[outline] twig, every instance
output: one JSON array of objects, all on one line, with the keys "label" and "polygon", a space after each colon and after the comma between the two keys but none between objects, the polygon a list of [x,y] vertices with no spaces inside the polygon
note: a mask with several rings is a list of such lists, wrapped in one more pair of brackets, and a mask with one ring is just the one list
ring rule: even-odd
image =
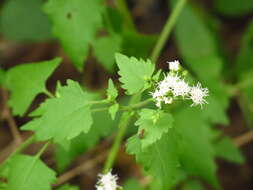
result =
[{"label": "twig", "polygon": [[238,137],[237,136],[234,140],[234,143],[239,147],[241,147],[246,144],[252,141],[253,139],[253,131],[248,131],[250,132],[247,132],[243,134]]},{"label": "twig", "polygon": [[18,145],[22,143],[22,138],[15,121],[7,104],[8,99],[8,95],[5,89],[1,89],[3,96],[4,105],[3,116],[3,120],[4,118],[7,122],[13,137],[15,142],[16,142],[17,146]]},{"label": "twig", "polygon": [[9,127],[15,142],[17,145],[17,146],[22,143],[23,140],[17,126],[15,121],[11,113],[9,108],[6,108],[5,120],[7,121]]},{"label": "twig", "polygon": [[101,153],[100,152],[99,156],[98,156],[93,159],[89,160],[73,169],[69,171],[58,177],[56,184],[52,185],[56,187],[64,183],[78,175],[79,175],[84,172],[92,168],[100,162],[104,160],[107,155],[107,151],[105,151]]}]

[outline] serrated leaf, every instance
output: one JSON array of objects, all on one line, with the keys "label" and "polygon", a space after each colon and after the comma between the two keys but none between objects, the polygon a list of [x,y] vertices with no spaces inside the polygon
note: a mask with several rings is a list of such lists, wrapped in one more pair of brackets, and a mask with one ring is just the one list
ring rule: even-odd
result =
[{"label": "serrated leaf", "polygon": [[117,98],[118,94],[118,92],[115,86],[114,85],[112,80],[110,78],[108,81],[107,96],[107,98],[112,101],[113,101]]},{"label": "serrated leaf", "polygon": [[116,117],[114,121],[111,118],[108,112],[96,112],[92,113],[92,115],[94,119],[95,118],[90,130],[87,134],[82,133],[76,137],[72,139],[71,140],[70,146],[68,150],[59,145],[56,146],[56,148],[55,155],[57,168],[59,172],[62,172],[71,162],[74,159],[78,156],[82,154],[93,147],[99,142],[100,138],[105,137],[109,135],[114,131],[115,131],[118,123],[118,117]]},{"label": "serrated leaf", "polygon": [[56,173],[45,165],[38,157],[25,155],[16,155],[16,156],[12,158],[9,164],[10,169],[8,173],[8,183],[6,189],[7,190],[35,190],[33,189],[40,190],[50,190],[51,188],[52,182],[53,184],[56,180]]},{"label": "serrated leaf", "polygon": [[[228,124],[228,119],[226,116],[226,110],[228,106],[229,100],[229,96],[225,86],[222,82],[222,69],[223,63],[222,59],[219,54],[218,49],[218,45],[215,37],[212,32],[204,22],[201,17],[197,10],[194,10],[192,6],[186,5],[183,10],[179,17],[178,21],[176,25],[176,35],[177,45],[185,63],[199,80],[204,84],[202,85],[208,87],[212,101],[215,101],[215,104],[211,104],[205,105],[205,108],[210,115],[205,115],[214,123]],[[222,112],[224,114],[215,114]],[[172,2],[175,0],[171,0]]]},{"label": "serrated leaf", "polygon": [[46,61],[35,63],[19,65],[7,71],[5,82],[6,87],[11,93],[9,104],[12,108],[15,115],[20,115],[21,117],[25,113],[35,97],[40,93],[44,92],[46,90],[45,83],[47,79],[53,72],[62,60],[60,58],[56,58],[50,61]]},{"label": "serrated leaf", "polygon": [[189,175],[200,176],[203,178],[215,187],[218,188],[219,186],[216,175],[216,170],[217,168],[215,162],[215,150],[212,144],[212,138],[213,140],[212,132],[209,125],[203,118],[202,114],[202,110],[194,109],[190,107],[183,107],[177,111],[174,115],[174,129],[176,130],[179,137],[180,155],[180,159],[183,168]]},{"label": "serrated leaf", "polygon": [[116,103],[112,105],[108,108],[110,109],[108,110],[111,116],[112,120],[114,120],[117,112],[118,112],[119,106],[120,105]]},{"label": "serrated leaf", "polygon": [[235,0],[215,0],[214,2],[214,6],[216,10],[224,15],[229,16],[243,16],[247,14],[250,14],[253,10],[253,5],[252,0],[239,0],[241,1]]},{"label": "serrated leaf", "polygon": [[155,69],[155,66],[148,59],[146,62],[143,60],[138,60],[134,57],[130,57],[130,58],[122,54],[117,53],[115,56],[117,64],[119,68],[119,75],[121,76],[119,80],[123,83],[122,88],[126,89],[128,94],[134,94],[139,92],[142,90],[144,90],[147,85],[147,81],[151,79],[152,76]]},{"label": "serrated leaf", "polygon": [[179,162],[178,157],[177,143],[175,138],[172,133],[168,133],[168,135],[164,135],[160,140],[143,150],[142,151],[140,138],[136,135],[128,139],[127,146],[127,153],[135,155],[137,162],[143,165],[147,173],[155,177],[158,181],[160,187],[161,185],[161,190],[166,190],[172,185],[174,185],[174,181],[176,180],[178,173]]},{"label": "serrated leaf", "polygon": [[58,188],[56,189],[58,190],[79,190],[80,188],[79,187],[67,184],[66,184]]},{"label": "serrated leaf", "polygon": [[215,144],[215,148],[216,154],[217,156],[226,160],[232,162],[240,164],[244,163],[244,158],[243,156],[233,142],[229,137],[224,137],[216,143]]},{"label": "serrated leaf", "polygon": [[121,38],[119,35],[112,35],[108,36],[99,38],[93,42],[93,51],[95,56],[99,62],[99,63],[103,65],[107,71],[112,72],[114,72],[113,71],[115,67],[115,63],[114,56],[115,52],[120,52],[121,50],[122,39]]},{"label": "serrated leaf", "polygon": [[[43,0],[21,0],[23,1],[15,0],[9,0],[4,2],[2,9],[1,7],[0,24],[0,31],[6,39],[10,40],[19,41],[29,41],[36,42],[40,41],[47,40],[51,37],[51,26],[47,16],[43,13],[41,9],[43,4]],[[18,17],[19,22],[16,21]]]},{"label": "serrated leaf", "polygon": [[90,107],[89,102],[91,98],[88,93],[86,93],[83,91],[78,83],[68,79],[66,86],[58,86],[57,90],[59,97],[48,99],[31,115],[36,116],[40,116],[42,117],[33,120],[22,127],[23,130],[31,130],[35,131],[35,135],[38,140],[46,140],[53,139],[54,142],[60,144],[64,147],[68,147],[70,138],[71,139],[77,136],[81,133],[87,133],[90,129],[90,127],[93,121],[91,115]]},{"label": "serrated leaf", "polygon": [[168,132],[169,128],[172,128],[173,119],[171,115],[162,111],[162,110],[142,109],[140,113],[140,118],[136,121],[135,125],[139,126],[138,133],[139,136],[142,136],[140,142],[141,140],[142,149],[144,149],[149,146],[155,143],[162,138],[162,136],[166,134]]},{"label": "serrated leaf", "polygon": [[104,10],[101,0],[85,0],[87,1],[79,0],[71,0],[73,1],[65,0],[49,0],[45,5],[44,9],[52,21],[53,25],[53,31],[55,36],[60,40],[61,44],[68,55],[69,55],[77,69],[81,71],[83,67],[84,62],[88,55],[89,44],[95,39],[96,32],[98,28],[102,25],[102,18],[101,14]]}]

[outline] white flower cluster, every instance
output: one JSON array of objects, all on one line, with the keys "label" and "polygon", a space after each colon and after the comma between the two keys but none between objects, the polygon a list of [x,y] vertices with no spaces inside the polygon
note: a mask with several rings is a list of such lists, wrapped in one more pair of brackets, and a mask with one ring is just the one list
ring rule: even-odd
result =
[{"label": "white flower cluster", "polygon": [[96,189],[99,190],[116,190],[117,188],[121,188],[121,187],[117,185],[117,181],[118,179],[117,175],[112,175],[111,172],[106,173],[108,174],[99,174],[98,177],[99,175],[99,180],[96,185]]},{"label": "white flower cluster", "polygon": [[170,71],[167,75],[163,80],[159,82],[155,91],[151,93],[152,97],[156,100],[156,106],[160,108],[161,108],[162,103],[168,104],[172,104],[173,100],[180,98],[185,99],[191,99],[193,103],[192,104],[191,106],[199,105],[203,106],[202,105],[208,102],[204,99],[208,94],[208,89],[206,88],[202,88],[200,83],[197,83],[197,85],[192,87],[189,85],[179,73],[180,69],[180,64],[177,60],[172,62],[168,62]]}]

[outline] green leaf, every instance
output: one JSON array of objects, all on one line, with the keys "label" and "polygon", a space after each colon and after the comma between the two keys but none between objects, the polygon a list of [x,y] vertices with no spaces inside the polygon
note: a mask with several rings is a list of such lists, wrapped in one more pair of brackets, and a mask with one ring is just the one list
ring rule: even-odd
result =
[{"label": "green leaf", "polygon": [[87,133],[90,129],[90,127],[93,121],[92,120],[89,102],[91,98],[89,94],[83,91],[78,83],[68,79],[66,86],[58,86],[57,91],[58,97],[47,99],[31,116],[40,116],[42,117],[33,120],[22,127],[22,129],[27,130],[34,130],[37,140],[48,140],[52,138],[55,143],[58,143],[67,148],[69,145],[69,140],[77,136],[81,133]]},{"label": "green leaf", "polygon": [[214,3],[215,8],[218,12],[224,14],[222,15],[231,16],[243,16],[247,14],[250,14],[253,10],[253,5],[252,0],[239,0],[241,1],[235,0],[215,0]]},{"label": "green leaf", "polygon": [[[51,26],[49,21],[46,15],[42,12],[41,8],[44,0],[21,0],[23,1],[15,0],[7,0],[1,8],[0,23],[0,31],[6,39],[10,40],[19,41],[30,41],[35,42],[47,40],[51,37]],[[18,22],[16,21],[18,17]]]},{"label": "green leaf", "polygon": [[56,189],[58,190],[79,190],[80,188],[76,186],[68,185],[70,184],[66,184],[58,188]]},{"label": "green leaf", "polygon": [[56,180],[56,173],[45,165],[42,161],[40,161],[38,157],[34,156],[22,155],[16,155],[16,156],[12,158],[9,164],[10,169],[8,173],[8,183],[6,189],[9,190],[35,190],[33,189],[40,190],[50,190],[51,188],[52,182],[53,184]]},{"label": "green leaf", "polygon": [[185,183],[184,184],[181,190],[205,190],[202,184],[199,182],[195,180],[190,180],[192,181],[188,181]]},{"label": "green leaf", "polygon": [[240,164],[244,163],[244,158],[243,156],[233,142],[229,137],[224,137],[216,143],[215,144],[216,154],[217,156],[226,160],[232,162]]},{"label": "green leaf", "polygon": [[119,106],[120,105],[116,103],[109,107],[109,110],[108,110],[111,116],[112,120],[114,120],[117,112],[118,112]]},{"label": "green leaf", "polygon": [[85,134],[83,133],[72,139],[71,138],[71,143],[69,149],[67,150],[61,146],[59,145],[56,146],[56,150],[55,155],[57,167],[58,171],[62,172],[71,162],[74,159],[78,156],[82,154],[96,145],[102,137],[105,137],[112,133],[112,132],[116,130],[117,125],[119,116],[113,121],[110,116],[108,112],[95,112],[93,113],[92,114],[93,118],[96,118],[93,123],[89,132]]},{"label": "green leaf", "polygon": [[141,146],[141,142],[140,138],[136,135],[128,139],[127,146],[127,153],[135,155],[137,162],[143,165],[145,170],[149,174],[155,177],[158,181],[160,186],[161,186],[161,190],[167,190],[170,186],[174,185],[174,183],[177,177],[179,164],[177,148],[177,144],[175,136],[170,132],[168,132],[168,135],[164,135],[160,140],[143,150],[142,150]]},{"label": "green leaf", "polygon": [[211,31],[207,26],[198,13],[198,10],[194,10],[190,5],[186,5],[179,17],[176,27],[176,39],[177,45],[185,63],[194,74],[201,83],[209,89],[210,93],[210,98],[212,102],[216,102],[214,104],[210,103],[207,105],[205,105],[207,111],[205,111],[211,115],[205,115],[214,123],[228,124],[228,119],[226,115],[226,110],[228,106],[229,100],[229,96],[225,86],[222,82],[222,68],[223,64],[222,59],[219,54],[217,41],[215,37]]},{"label": "green leaf", "polygon": [[216,176],[216,170],[217,168],[215,162],[215,150],[212,144],[212,132],[209,125],[203,118],[202,114],[202,110],[194,109],[190,107],[183,107],[174,114],[174,129],[176,130],[179,137],[180,155],[180,160],[182,164],[183,169],[190,175],[199,176],[203,178],[215,187],[219,187],[219,185]]},{"label": "green leaf", "polygon": [[108,100],[113,101],[117,98],[118,94],[118,92],[115,86],[114,85],[112,80],[110,78],[108,82],[107,96]]},{"label": "green leaf", "polygon": [[135,179],[128,179],[125,183],[123,187],[123,190],[144,190],[144,188],[142,188],[138,181]]},{"label": "green leaf", "polygon": [[149,55],[157,40],[157,36],[151,35],[139,34],[141,33],[133,32],[132,30],[128,30],[124,29],[122,33],[122,40],[123,38],[122,47],[122,52],[124,52],[124,54],[133,56],[137,57],[148,58]]},{"label": "green leaf", "polygon": [[11,93],[9,104],[12,108],[14,114],[22,116],[27,110],[29,106],[33,100],[38,94],[46,91],[45,83],[47,79],[53,72],[62,60],[60,58],[56,58],[50,61],[46,61],[35,63],[19,65],[7,71],[5,82],[6,87]]},{"label": "green leaf", "polygon": [[140,118],[136,121],[135,125],[139,126],[138,132],[139,136],[142,136],[140,142],[141,140],[142,149],[143,149],[157,142],[164,135],[168,132],[170,128],[172,128],[173,119],[171,115],[162,111],[162,110],[142,109],[140,113]]},{"label": "green leaf", "polygon": [[77,69],[81,71],[83,67],[84,62],[88,55],[89,45],[95,38],[96,32],[98,28],[102,25],[102,18],[101,14],[104,10],[101,0],[71,0],[73,1],[65,0],[49,0],[45,5],[44,9],[50,18],[53,24],[53,31],[55,36],[60,40],[61,44],[68,55],[69,55]]},{"label": "green leaf", "polygon": [[235,74],[237,75],[240,93],[241,96],[239,98],[240,106],[243,112],[243,114],[248,125],[249,126],[251,127],[253,123],[252,115],[253,113],[253,86],[252,81],[253,67],[252,69],[253,61],[253,57],[252,53],[253,49],[253,21],[252,21],[247,28],[247,29],[242,39],[241,46],[239,53],[236,60]]},{"label": "green leaf", "polygon": [[136,58],[132,57],[128,57],[124,55],[117,53],[115,56],[117,64],[119,68],[119,75],[121,76],[119,80],[123,83],[122,88],[126,89],[128,94],[135,94],[148,87],[148,80],[150,80],[155,69],[155,66],[148,59],[146,62],[143,60],[137,60]]},{"label": "green leaf", "polygon": [[122,40],[120,36],[118,35],[112,35],[108,36],[99,38],[93,42],[93,51],[95,56],[100,63],[104,66],[107,71],[112,72],[114,72],[113,71],[115,67],[115,63],[114,56],[115,52],[120,52],[121,50],[121,46]]}]

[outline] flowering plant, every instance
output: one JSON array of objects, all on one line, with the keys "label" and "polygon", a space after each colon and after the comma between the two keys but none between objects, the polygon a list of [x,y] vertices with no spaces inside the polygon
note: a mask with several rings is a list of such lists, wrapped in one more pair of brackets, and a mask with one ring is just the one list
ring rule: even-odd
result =
[{"label": "flowering plant", "polygon": [[[8,124],[14,140],[4,151],[0,152],[0,190],[48,190],[56,188],[60,190],[75,190],[79,189],[71,179],[83,173],[93,179],[92,186],[98,190],[136,190],[203,189],[202,181],[216,189],[222,189],[217,176],[217,165],[215,161],[216,157],[240,164],[245,160],[236,146],[240,146],[242,141],[234,140],[225,135],[216,125],[223,126],[230,124],[227,110],[232,97],[238,98],[250,123],[252,108],[244,105],[252,96],[252,91],[247,88],[252,82],[252,73],[245,63],[252,59],[250,42],[252,41],[253,27],[249,27],[245,42],[238,60],[238,70],[244,72],[230,78],[238,78],[238,83],[234,85],[222,70],[224,61],[219,52],[219,45],[212,35],[213,29],[203,22],[200,16],[186,0],[170,0],[172,11],[159,37],[140,34],[135,27],[125,2],[121,0],[112,8],[100,0],[74,0],[22,1],[10,0],[3,4],[3,17],[0,17],[0,28],[8,29],[8,13],[24,2],[35,7],[34,14],[42,20],[34,22],[44,24],[54,33],[36,35],[42,32],[33,26],[37,34],[28,40],[40,40],[54,36],[64,51],[71,61],[73,70],[79,73],[81,77],[89,71],[84,71],[86,60],[94,58],[107,73],[106,88],[98,92],[90,91],[84,84],[68,78],[47,84],[49,77],[60,70],[68,60],[58,57],[46,61],[27,63],[0,70],[1,97],[5,98],[0,114],[3,125]],[[180,62],[167,57],[168,62],[161,62],[164,67],[164,72],[156,63],[174,27],[176,45]],[[116,157],[120,153],[130,155],[137,169],[134,171],[124,172],[117,166],[122,157]],[[41,144],[41,148],[33,154],[24,153],[29,145]],[[84,156],[81,165],[76,166],[72,163],[79,163],[78,156]],[[27,19],[26,11],[20,10],[19,14]],[[23,40],[28,38],[25,34],[17,39]],[[48,161],[45,152],[51,156]],[[12,18],[19,18],[15,14]]]}]

